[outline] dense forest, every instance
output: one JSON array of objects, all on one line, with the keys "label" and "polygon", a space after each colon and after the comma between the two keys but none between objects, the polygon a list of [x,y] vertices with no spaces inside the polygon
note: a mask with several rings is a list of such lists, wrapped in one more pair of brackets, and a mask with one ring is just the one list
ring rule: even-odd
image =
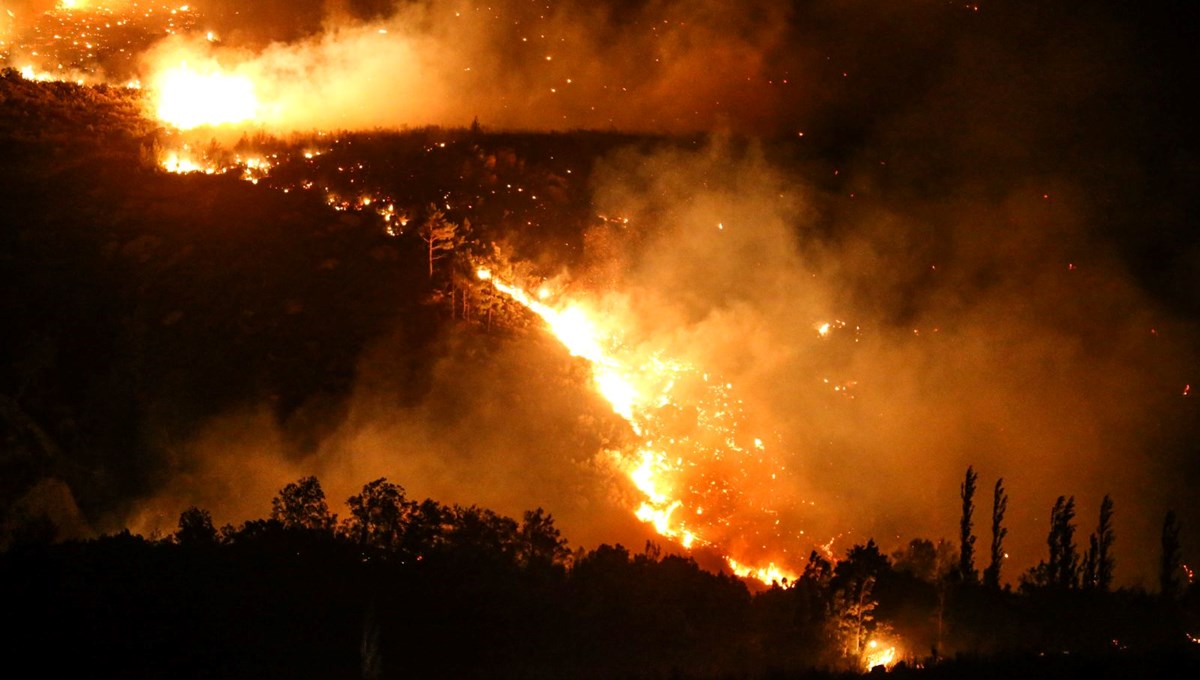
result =
[{"label": "dense forest", "polygon": [[[1164,517],[1160,578],[1155,591],[1114,587],[1113,504],[1106,498],[1093,534],[1078,539],[1073,497],[1053,502],[1045,559],[1026,575],[1001,574],[1006,496],[996,480],[989,522],[974,519],[976,475],[968,469],[959,499],[944,499],[948,514],[961,510],[962,535],[954,542],[915,539],[891,554],[871,540],[836,553],[813,552],[800,579],[767,587],[710,571],[662,546],[572,549],[543,508],[510,519],[484,508],[410,499],[400,485],[381,478],[365,485],[339,520],[314,476],[280,489],[269,517],[215,528],[207,508],[188,508],[173,534],[147,537],[97,526],[161,484],[168,463],[160,451],[193,435],[198,423],[238,403],[267,402],[296,452],[308,452],[345,407],[359,355],[370,340],[387,335],[404,379],[394,396],[400,402],[421,397],[445,327],[457,324],[495,338],[526,322],[471,275],[474,257],[531,269],[571,261],[608,217],[595,215],[586,197],[592,163],[614,149],[640,145],[695,145],[697,141],[590,132],[544,135],[434,129],[308,135],[282,141],[261,135],[201,149],[205,162],[222,167],[240,152],[270,156],[276,169],[255,185],[235,171],[175,175],[157,165],[172,135],[144,119],[136,91],[27,81],[10,69],[0,76],[0,317],[0,436],[0,588],[13,632],[5,636],[6,656],[56,676],[79,668],[99,677],[799,677],[867,671],[879,646],[897,650],[891,673],[939,677],[1186,676],[1200,665],[1200,590],[1182,564],[1179,521]],[[794,146],[779,144],[772,153],[804,165]]]}]

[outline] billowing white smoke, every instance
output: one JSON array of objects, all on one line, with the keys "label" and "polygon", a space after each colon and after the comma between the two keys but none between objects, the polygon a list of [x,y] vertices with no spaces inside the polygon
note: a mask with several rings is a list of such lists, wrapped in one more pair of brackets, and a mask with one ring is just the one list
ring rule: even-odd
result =
[{"label": "billowing white smoke", "polygon": [[400,5],[391,17],[375,20],[329,19],[318,33],[290,40],[244,46],[234,37],[219,35],[215,43],[202,34],[172,37],[145,54],[143,82],[154,82],[156,72],[185,64],[218,64],[226,72],[251,79],[261,106],[257,122],[274,131],[469,124],[476,116],[486,127],[538,129],[606,128],[659,131],[698,130],[727,122],[747,126],[769,112],[764,57],[777,44],[786,24],[776,3],[759,3],[761,11],[746,13],[746,7],[687,1],[648,3],[624,11],[573,5],[538,7],[514,1],[483,5],[461,2]]}]

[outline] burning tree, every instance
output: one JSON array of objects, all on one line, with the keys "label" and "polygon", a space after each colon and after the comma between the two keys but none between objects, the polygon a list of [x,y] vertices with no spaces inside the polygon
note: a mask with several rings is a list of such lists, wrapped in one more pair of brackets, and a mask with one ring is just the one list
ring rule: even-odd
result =
[{"label": "burning tree", "polygon": [[851,668],[856,670],[862,667],[865,662],[869,642],[878,625],[874,612],[879,602],[872,596],[876,579],[872,576],[853,583],[851,587],[836,592],[834,598],[834,623],[842,657],[846,660]]},{"label": "burning tree", "polygon": [[857,545],[848,550],[846,559],[839,562],[835,568],[831,585],[833,589],[832,608],[832,621],[835,637],[842,657],[853,670],[862,669],[866,663],[871,641],[877,635],[883,633],[886,626],[876,618],[875,611],[879,603],[873,592],[879,575],[890,568],[887,557],[881,553],[873,540],[869,540],[866,545]]}]

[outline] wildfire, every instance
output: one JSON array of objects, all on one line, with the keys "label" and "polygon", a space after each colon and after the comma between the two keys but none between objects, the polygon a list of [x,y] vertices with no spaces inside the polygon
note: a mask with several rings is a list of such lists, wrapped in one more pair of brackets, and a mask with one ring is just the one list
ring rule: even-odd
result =
[{"label": "wildfire", "polygon": [[194,153],[189,145],[185,144],[180,149],[168,151],[160,158],[159,167],[168,172],[182,174],[201,173],[210,175],[237,172],[241,179],[255,184],[268,175],[273,165],[271,161],[261,156],[248,156],[236,155],[223,162],[208,159]]},{"label": "wildfire", "polygon": [[168,172],[183,174],[202,172],[208,174],[213,174],[217,171],[210,166],[206,166],[178,152],[170,152],[161,160],[161,167]]},{"label": "wildfire", "polygon": [[157,102],[156,113],[159,119],[181,130],[187,130],[206,125],[213,126],[242,123],[253,119],[258,115],[259,105],[253,82],[247,77],[225,73],[214,65],[202,71],[192,68],[184,61],[177,66],[162,71],[153,78],[153,91]]},{"label": "wildfire", "polygon": [[865,655],[865,662],[866,670],[870,670],[878,666],[890,667],[895,663],[897,655],[897,650],[895,646],[885,646],[880,644],[878,640],[873,639],[867,645],[867,649]]},{"label": "wildfire", "polygon": [[[613,453],[615,466],[624,473],[643,498],[633,513],[662,536],[676,541],[686,549],[703,547],[719,552],[734,574],[768,583],[795,581],[796,573],[765,556],[767,547],[761,542],[780,539],[774,510],[760,505],[756,499],[772,497],[769,489],[754,486],[767,479],[774,480],[783,469],[767,455],[761,438],[747,439],[738,432],[741,402],[731,397],[732,385],[715,380],[689,363],[635,351],[625,345],[620,332],[601,322],[601,318],[578,301],[544,302],[551,295],[532,295],[522,288],[496,278],[489,269],[477,269],[479,279],[490,282],[495,290],[538,315],[570,354],[590,363],[594,387],[637,436],[641,444]],[[765,525],[770,536],[761,536]]]}]

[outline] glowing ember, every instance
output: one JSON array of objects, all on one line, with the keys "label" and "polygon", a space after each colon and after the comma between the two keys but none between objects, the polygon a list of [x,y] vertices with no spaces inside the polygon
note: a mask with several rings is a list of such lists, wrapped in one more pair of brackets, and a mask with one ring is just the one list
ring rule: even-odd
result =
[{"label": "glowing ember", "polygon": [[773,497],[769,485],[784,468],[770,459],[760,438],[746,438],[737,431],[741,419],[740,402],[730,396],[732,385],[713,380],[689,363],[636,353],[624,344],[618,330],[612,330],[583,304],[567,301],[554,305],[546,302],[553,294],[545,288],[536,296],[497,278],[487,269],[479,269],[476,274],[499,292],[543,318],[551,332],[572,355],[586,360],[591,367],[594,386],[639,439],[640,445],[614,455],[614,465],[626,475],[643,498],[634,511],[636,518],[652,526],[659,535],[676,541],[686,549],[704,548],[719,551],[735,575],[769,583],[795,581],[796,573],[776,563],[781,554],[769,554],[766,542],[778,543],[782,538],[774,511],[755,500]]},{"label": "glowing ember", "polygon": [[156,113],[159,119],[180,129],[185,130],[205,125],[213,126],[246,122],[256,117],[259,106],[252,81],[248,77],[226,74],[214,66],[201,73],[182,62],[178,67],[166,70],[154,76],[154,91],[157,102]]},{"label": "glowing ember", "polygon": [[255,184],[268,175],[272,167],[272,163],[264,157],[237,155],[223,162],[215,162],[194,154],[190,146],[185,144],[179,149],[166,152],[160,159],[159,164],[160,168],[168,172],[181,174],[200,173],[212,175],[217,174],[238,173],[241,179]]},{"label": "glowing ember", "polygon": [[209,174],[213,174],[215,170],[198,163],[192,159],[175,152],[171,152],[162,160],[161,165],[168,172],[184,174],[202,172]]},{"label": "glowing ember", "polygon": [[815,329],[820,337],[825,338],[829,337],[832,331],[842,329],[846,327],[846,322],[839,320],[832,320],[834,321],[820,323],[814,326]]}]

